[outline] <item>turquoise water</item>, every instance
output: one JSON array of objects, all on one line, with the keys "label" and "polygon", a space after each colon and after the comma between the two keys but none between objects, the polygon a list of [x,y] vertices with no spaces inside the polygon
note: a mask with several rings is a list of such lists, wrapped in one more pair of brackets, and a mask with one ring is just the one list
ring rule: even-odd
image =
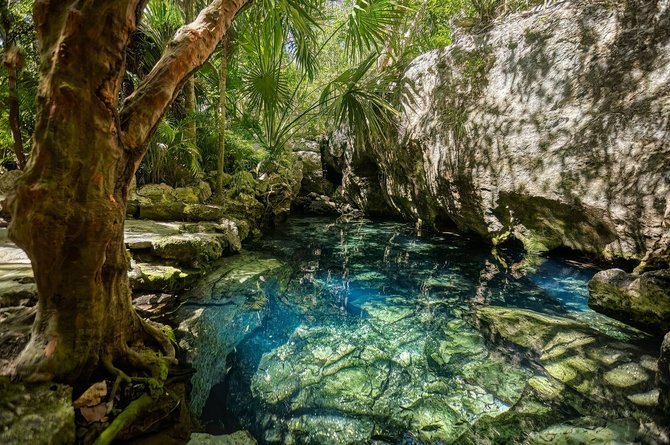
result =
[{"label": "turquoise water", "polygon": [[418,234],[410,225],[394,222],[355,222],[339,224],[330,219],[298,218],[248,247],[288,263],[292,271],[290,282],[269,288],[261,326],[245,337],[228,358],[228,377],[212,391],[203,416],[213,434],[247,428],[260,443],[315,444],[349,444],[554,443],[557,437],[584,437],[591,441],[634,440],[639,433],[637,425],[653,418],[653,374],[655,343],[641,333],[589,310],[587,283],[597,270],[548,256],[527,258],[510,247],[492,252],[491,247],[461,234]]}]

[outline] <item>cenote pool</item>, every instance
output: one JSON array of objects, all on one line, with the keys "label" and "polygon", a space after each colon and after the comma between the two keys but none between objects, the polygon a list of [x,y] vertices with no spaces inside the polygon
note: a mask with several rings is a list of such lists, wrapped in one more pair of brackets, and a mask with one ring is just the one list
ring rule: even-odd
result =
[{"label": "cenote pool", "polygon": [[525,259],[512,248],[492,252],[490,247],[460,234],[419,234],[405,223],[372,221],[340,223],[330,219],[294,218],[277,231],[247,247],[289,264],[291,274],[274,284],[262,277],[254,285],[263,295],[254,325],[226,359],[227,377],[212,390],[202,417],[212,434],[247,429],[262,444],[354,444],[571,443],[576,439],[592,443],[629,443],[645,435],[640,426],[652,422],[657,393],[653,388],[658,345],[646,335],[587,309],[587,282],[597,270],[551,257]]}]

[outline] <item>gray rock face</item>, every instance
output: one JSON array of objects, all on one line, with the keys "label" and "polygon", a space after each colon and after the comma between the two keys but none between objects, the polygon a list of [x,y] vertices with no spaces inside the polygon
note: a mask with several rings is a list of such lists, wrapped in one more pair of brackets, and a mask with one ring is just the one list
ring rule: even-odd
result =
[{"label": "gray rock face", "polygon": [[224,252],[235,252],[240,250],[241,246],[240,231],[233,221],[223,220],[219,223],[194,223],[160,222],[144,220],[127,220],[126,225],[125,241],[128,249],[139,257],[144,253],[162,260],[172,261],[181,265],[198,268],[221,257]]},{"label": "gray rock face", "polygon": [[9,170],[11,171],[6,171],[0,175],[0,195],[4,195],[12,189],[16,180],[24,173],[20,170]]},{"label": "gray rock face", "polygon": [[34,385],[11,383],[7,377],[0,377],[0,443],[11,445],[33,444],[38,445],[57,445],[74,443],[75,437],[74,411],[71,400],[72,394],[72,388],[64,385],[52,384],[44,384]]},{"label": "gray rock face", "polygon": [[[509,234],[521,239],[531,251],[563,246],[604,255],[641,258],[662,232],[662,225],[670,210],[670,134],[667,127],[670,110],[670,5],[665,1],[597,2],[577,0],[509,16],[483,34],[458,37],[452,46],[422,55],[411,64],[402,81],[404,101],[395,146],[369,147],[344,156],[349,168],[361,178],[376,180],[396,213],[435,227],[449,222],[493,240]],[[379,166],[379,174],[363,172],[366,158]],[[350,180],[351,194],[367,184]]]},{"label": "gray rock face", "polygon": [[260,325],[264,317],[268,300],[266,293],[275,286],[282,286],[286,284],[290,270],[286,265],[275,259],[260,257],[256,254],[243,252],[239,255],[222,259],[208,275],[193,289],[186,295],[186,303],[177,310],[173,319],[177,326],[175,330],[180,346],[186,353],[185,359],[195,367],[196,373],[191,379],[192,386],[190,403],[192,411],[197,415],[201,413],[212,387],[221,381],[226,373],[226,357],[242,339]]},{"label": "gray rock face", "polygon": [[324,178],[321,156],[320,152],[304,151],[294,152],[295,156],[299,159],[303,167],[303,174],[300,193],[304,195],[311,193],[316,193],[320,195],[330,195],[334,190],[333,184]]}]

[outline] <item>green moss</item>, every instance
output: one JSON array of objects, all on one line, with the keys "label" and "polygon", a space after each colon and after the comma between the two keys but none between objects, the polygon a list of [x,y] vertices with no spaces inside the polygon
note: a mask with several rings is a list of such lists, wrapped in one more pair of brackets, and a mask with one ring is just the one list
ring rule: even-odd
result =
[{"label": "green moss", "polygon": [[480,93],[488,84],[488,73],[495,63],[496,60],[491,47],[483,45],[472,51],[465,50],[460,47],[454,47],[451,52],[452,58],[459,66],[464,79],[464,91],[468,91],[468,86],[474,94]]}]

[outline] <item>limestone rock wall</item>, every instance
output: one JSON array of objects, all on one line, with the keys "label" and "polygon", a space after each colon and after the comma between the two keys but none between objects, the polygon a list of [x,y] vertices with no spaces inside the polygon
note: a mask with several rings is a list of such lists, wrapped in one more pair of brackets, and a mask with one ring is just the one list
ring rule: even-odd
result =
[{"label": "limestone rock wall", "polygon": [[366,177],[377,179],[388,204],[401,216],[437,227],[451,223],[495,241],[511,235],[521,240],[530,250],[545,250],[562,246],[606,256],[642,258],[670,222],[670,4],[666,1],[595,2],[579,0],[564,2],[507,17],[480,35],[460,35],[452,46],[424,54],[412,62],[402,81],[402,107],[398,132],[391,143],[356,150],[343,170],[356,173],[351,159],[373,159],[380,170]]}]

